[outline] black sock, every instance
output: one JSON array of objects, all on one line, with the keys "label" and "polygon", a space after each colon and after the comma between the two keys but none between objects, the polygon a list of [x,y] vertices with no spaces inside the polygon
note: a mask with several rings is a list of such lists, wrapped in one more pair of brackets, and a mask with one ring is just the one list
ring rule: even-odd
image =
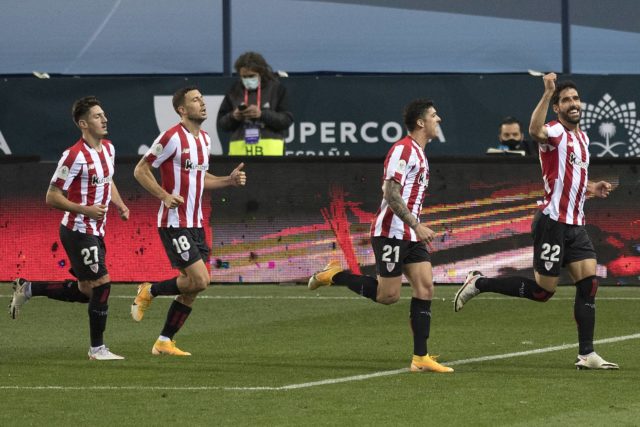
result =
[{"label": "black sock", "polygon": [[332,278],[333,284],[345,285],[352,291],[360,295],[370,299],[375,302],[376,300],[378,283],[376,279],[370,276],[356,275],[342,271],[334,275]]},{"label": "black sock", "polygon": [[594,351],[593,340],[595,324],[595,297],[598,287],[598,281],[596,276],[591,276],[581,280],[576,283],[576,293],[574,305],[574,316],[577,324],[579,344],[579,355],[585,355]]},{"label": "black sock", "polygon": [[165,324],[162,330],[161,335],[172,339],[173,337],[179,330],[181,328],[191,312],[192,308],[185,305],[179,302],[174,300],[169,309],[165,323]]},{"label": "black sock", "polygon": [[92,289],[92,295],[90,299],[88,309],[90,328],[91,347],[98,347],[104,344],[103,337],[106,326],[108,311],[108,300],[110,292],[110,287],[111,283],[107,283]]},{"label": "black sock", "polygon": [[493,278],[480,278],[475,282],[475,286],[482,292],[492,292],[515,297],[525,298],[539,302],[547,302],[555,293],[547,291],[538,285],[534,280],[522,277],[513,276],[515,277]]},{"label": "black sock", "polygon": [[177,284],[177,277],[160,282],[155,283],[151,286],[150,290],[151,296],[155,297],[159,295],[179,295],[180,293]]},{"label": "black sock", "polygon": [[46,296],[51,299],[69,302],[89,303],[89,297],[80,291],[78,287],[78,282],[74,281],[68,280],[64,282],[31,282],[31,292],[32,296]]},{"label": "black sock", "polygon": [[425,356],[427,353],[427,340],[429,336],[430,328],[431,313],[430,309],[431,305],[431,300],[423,300],[413,297],[412,296],[410,308],[410,324],[413,332],[414,350],[414,355],[421,356]]}]

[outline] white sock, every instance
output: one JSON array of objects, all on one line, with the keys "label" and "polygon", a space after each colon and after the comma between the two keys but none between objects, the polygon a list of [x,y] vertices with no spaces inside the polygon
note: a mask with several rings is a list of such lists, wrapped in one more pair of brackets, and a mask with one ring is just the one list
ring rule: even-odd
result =
[{"label": "white sock", "polygon": [[171,341],[171,339],[165,336],[160,335],[158,339],[159,341],[166,342]]}]

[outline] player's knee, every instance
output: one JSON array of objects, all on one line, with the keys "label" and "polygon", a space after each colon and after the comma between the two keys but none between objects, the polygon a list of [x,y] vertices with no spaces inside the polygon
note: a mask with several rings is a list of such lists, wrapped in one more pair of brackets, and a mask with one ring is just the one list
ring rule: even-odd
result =
[{"label": "player's knee", "polygon": [[201,292],[205,290],[209,284],[209,279],[208,275],[197,275],[195,276],[190,278],[190,285],[191,283],[190,290],[193,292]]},{"label": "player's knee", "polygon": [[556,293],[554,292],[550,292],[542,288],[539,288],[539,290],[533,294],[537,302],[546,302]]},{"label": "player's knee", "polygon": [[598,280],[596,276],[590,276],[579,280],[576,284],[576,296],[586,299],[595,298],[598,288],[599,284]]},{"label": "player's knee", "polygon": [[381,293],[383,294],[378,294],[376,298],[376,302],[381,303],[379,304],[390,305],[396,303],[400,298],[400,294],[398,293]]}]

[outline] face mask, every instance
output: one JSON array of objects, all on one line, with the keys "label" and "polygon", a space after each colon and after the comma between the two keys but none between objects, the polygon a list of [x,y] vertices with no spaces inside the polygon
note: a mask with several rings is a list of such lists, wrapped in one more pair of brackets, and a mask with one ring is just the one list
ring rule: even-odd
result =
[{"label": "face mask", "polygon": [[247,90],[256,90],[258,87],[260,82],[259,77],[255,76],[257,77],[241,78],[241,79],[244,86]]},{"label": "face mask", "polygon": [[517,147],[520,142],[521,141],[513,139],[509,139],[507,140],[501,141],[501,144],[505,145],[509,147],[509,149],[513,149]]}]

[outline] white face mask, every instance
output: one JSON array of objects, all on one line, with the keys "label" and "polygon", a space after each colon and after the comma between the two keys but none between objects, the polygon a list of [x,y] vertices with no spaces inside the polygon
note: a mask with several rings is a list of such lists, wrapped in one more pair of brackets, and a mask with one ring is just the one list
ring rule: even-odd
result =
[{"label": "white face mask", "polygon": [[244,86],[247,90],[255,90],[258,88],[260,81],[259,76],[254,76],[256,77],[241,78],[242,82]]}]

